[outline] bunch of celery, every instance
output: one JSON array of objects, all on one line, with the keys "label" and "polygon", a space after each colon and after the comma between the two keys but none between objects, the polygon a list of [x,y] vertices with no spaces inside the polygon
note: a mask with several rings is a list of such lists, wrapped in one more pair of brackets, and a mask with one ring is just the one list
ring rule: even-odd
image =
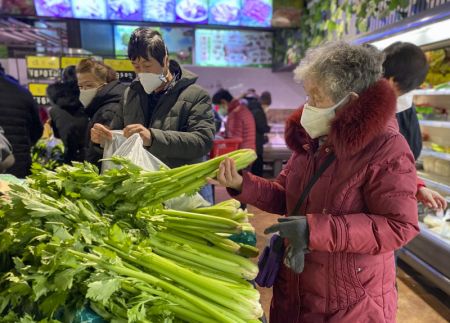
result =
[{"label": "bunch of celery", "polygon": [[207,183],[207,177],[215,177],[218,171],[219,164],[227,157],[235,160],[238,169],[243,169],[253,162],[257,158],[253,150],[240,150],[194,165],[188,165],[173,169],[162,169],[158,171],[145,171],[123,158],[111,158],[113,162],[121,166],[121,169],[111,169],[100,175],[93,165],[75,163],[73,166],[66,165],[57,169],[56,172],[41,170],[39,174],[30,180],[31,187],[42,189],[47,193],[53,196],[65,195],[77,198],[82,198],[95,201],[105,212],[123,213],[134,212],[143,207],[160,204],[172,198],[185,194],[191,194]]},{"label": "bunch of celery", "polygon": [[[87,194],[94,183],[95,191],[101,187],[111,192],[129,185],[126,181],[143,175],[161,180],[176,176],[185,178],[188,168],[199,169],[199,165],[184,167],[179,170],[163,170],[149,174],[128,163],[120,161],[125,166],[102,175],[91,165],[62,166],[54,172],[33,175],[29,180],[30,187],[12,186],[11,200],[0,205],[0,315],[3,322],[49,322],[53,320],[70,322],[77,310],[87,304],[104,319],[117,322],[170,322],[174,321],[201,322],[255,322],[262,314],[258,293],[248,281],[256,277],[257,267],[249,260],[238,255],[250,249],[230,241],[227,236],[245,230],[253,230],[247,221],[248,214],[238,208],[235,201],[229,201],[216,206],[184,212],[165,209],[153,200],[128,212],[113,212],[122,205],[130,202],[128,194],[122,193],[120,203],[110,208],[104,201],[105,197],[98,199],[98,192]],[[198,175],[190,183],[186,182],[183,193],[194,191],[206,181]],[[201,176],[215,176],[212,168]],[[138,194],[143,199],[146,193]],[[232,159],[243,155],[235,154]],[[166,197],[173,193],[168,191]]]}]

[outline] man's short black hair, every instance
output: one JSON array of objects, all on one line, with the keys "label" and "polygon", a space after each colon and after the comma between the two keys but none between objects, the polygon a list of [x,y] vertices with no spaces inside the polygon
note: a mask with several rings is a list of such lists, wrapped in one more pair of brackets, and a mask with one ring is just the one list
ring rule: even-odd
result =
[{"label": "man's short black hair", "polygon": [[164,64],[164,60],[168,52],[164,41],[161,34],[157,31],[147,27],[140,27],[134,30],[130,38],[128,46],[128,55],[129,59],[133,61],[139,57],[143,58],[147,60],[153,57],[162,67]]},{"label": "man's short black hair", "polygon": [[220,104],[221,102],[221,100],[225,100],[227,102],[231,102],[233,99],[233,97],[228,90],[222,89],[220,89],[220,90],[216,92],[212,98],[212,103],[215,104]]},{"label": "man's short black hair", "polygon": [[388,79],[392,77],[398,85],[399,89],[402,93],[406,93],[415,89],[426,80],[425,79],[428,72],[429,66],[425,55],[421,48],[413,44],[404,42],[397,42],[384,49],[385,59],[383,65],[384,73],[384,77]]}]

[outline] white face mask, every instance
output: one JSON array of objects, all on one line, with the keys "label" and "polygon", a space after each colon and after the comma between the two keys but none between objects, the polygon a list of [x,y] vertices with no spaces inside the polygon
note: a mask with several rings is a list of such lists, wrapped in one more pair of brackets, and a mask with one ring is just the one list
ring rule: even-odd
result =
[{"label": "white face mask", "polygon": [[149,94],[153,92],[163,84],[166,80],[165,76],[163,74],[145,73],[139,73],[138,75],[140,82],[142,85],[146,93]]},{"label": "white face mask", "polygon": [[86,108],[88,107],[96,95],[98,90],[98,88],[95,88],[91,89],[85,89],[87,90],[80,89],[80,92],[79,99],[83,106]]},{"label": "white face mask", "polygon": [[396,113],[399,113],[404,111],[412,107],[413,103],[413,98],[414,96],[412,92],[408,92],[397,98],[397,102]]},{"label": "white face mask", "polygon": [[317,108],[305,103],[303,111],[300,122],[303,127],[312,139],[314,139],[328,134],[331,120],[335,117],[335,110],[341,106],[347,99],[349,95],[346,95],[343,99],[333,106],[329,108]]}]

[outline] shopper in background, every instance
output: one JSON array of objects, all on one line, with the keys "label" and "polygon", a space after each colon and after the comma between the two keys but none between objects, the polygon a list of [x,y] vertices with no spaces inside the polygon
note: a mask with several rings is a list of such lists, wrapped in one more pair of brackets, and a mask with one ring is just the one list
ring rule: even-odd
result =
[{"label": "shopper in background", "polygon": [[[429,67],[426,57],[420,47],[410,43],[400,42],[396,42],[383,50],[385,57],[383,64],[384,76],[392,86],[397,98],[397,102],[396,117],[400,128],[400,132],[406,139],[416,160],[419,156],[422,149],[422,136],[418,119],[413,101],[413,95],[412,91],[419,87],[425,80]],[[421,180],[418,185],[417,199],[425,205],[431,208],[440,209],[445,209],[447,205],[446,199],[438,193],[426,187]]]},{"label": "shopper in background", "polygon": [[263,91],[265,92],[262,92],[259,98],[259,102],[260,102],[265,113],[267,114],[268,111],[272,102],[271,93],[267,91]]},{"label": "shopper in background", "polygon": [[116,71],[101,62],[89,58],[81,60],[76,67],[76,71],[80,93],[79,98],[84,108],[84,112],[89,117],[86,147],[86,160],[100,167],[100,160],[103,156],[103,149],[91,141],[91,129],[97,124],[110,128],[113,120],[121,108],[120,103],[126,87],[118,81]]},{"label": "shopper in background", "polygon": [[[279,223],[267,229],[266,233],[278,232],[285,239],[287,247],[284,260],[274,286],[270,317],[271,322],[396,322],[397,297],[394,252],[415,237],[419,231],[417,214],[415,161],[407,143],[399,131],[395,116],[396,96],[388,82],[382,79],[382,53],[366,48],[336,41],[308,51],[295,73],[297,79],[303,82],[309,101],[288,119],[286,129],[286,141],[293,153],[285,168],[275,181],[270,181],[245,172],[241,175],[237,172],[233,160],[227,159],[221,164],[216,182],[228,187],[233,197],[271,213],[284,214],[289,217],[279,219]],[[303,204],[296,210],[296,205],[308,182],[325,162],[331,163],[312,187]]]},{"label": "shopper in background", "polygon": [[0,125],[3,129],[6,137],[13,147],[15,162],[13,166],[7,170],[7,172],[20,178],[24,178],[31,173],[31,148],[38,140],[41,136],[44,128],[40,122],[38,108],[30,92],[17,83],[6,76],[4,72],[0,72]]},{"label": "shopper in background", "polygon": [[422,148],[422,136],[413,100],[413,95],[412,91],[419,87],[425,79],[429,68],[425,55],[419,47],[411,43],[397,42],[384,49],[385,59],[383,64],[384,76],[391,84],[397,97],[397,112],[396,116],[400,127],[400,131],[407,141],[414,155],[415,159],[419,158]]},{"label": "shopper in background", "polygon": [[63,71],[61,82],[54,83],[47,87],[47,95],[51,103],[50,116],[50,121],[55,137],[60,138],[64,145],[64,163],[70,163],[73,161],[83,161],[85,157],[86,134],[88,121],[88,117],[84,112],[83,106],[79,100],[80,93],[76,76],[75,66],[68,66]]},{"label": "shopper in background", "polygon": [[219,110],[227,110],[227,120],[225,126],[225,134],[227,138],[240,138],[242,141],[239,148],[242,149],[246,148],[256,150],[256,127],[254,117],[248,108],[237,99],[234,99],[228,90],[221,89],[215,93],[212,99],[213,103],[220,106]]},{"label": "shopper in background", "polygon": [[[160,159],[170,167],[177,167],[182,165],[196,163],[202,161],[211,149],[215,131],[214,119],[209,96],[205,90],[195,84],[197,76],[184,69],[174,60],[169,60],[168,51],[160,33],[150,28],[137,28],[132,34],[128,47],[128,56],[133,65],[138,77],[125,92],[122,105],[112,125],[112,129],[123,129],[126,137],[139,133],[148,151]],[[97,123],[92,130],[92,140],[97,143],[101,143],[112,137],[110,131]]]},{"label": "shopper in background", "polygon": [[256,92],[248,91],[244,96],[244,98],[247,102],[247,106],[253,116],[255,121],[256,133],[256,148],[257,158],[253,164],[251,170],[253,174],[259,176],[263,176],[263,162],[264,144],[268,142],[268,138],[266,134],[270,132],[270,126],[268,125],[266,115],[263,109]]}]

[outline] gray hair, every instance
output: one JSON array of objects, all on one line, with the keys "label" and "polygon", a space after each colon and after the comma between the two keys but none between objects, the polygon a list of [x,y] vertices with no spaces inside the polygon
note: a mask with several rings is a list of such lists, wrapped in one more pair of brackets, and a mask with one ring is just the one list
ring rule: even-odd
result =
[{"label": "gray hair", "polygon": [[315,48],[309,49],[306,53],[306,55],[294,72],[294,79],[299,82],[310,79],[324,85],[324,92],[328,94],[336,103],[351,91],[359,94],[368,88],[376,82],[382,77],[382,65],[384,58],[383,53],[373,47],[369,46],[351,45],[342,41],[330,42]]}]

